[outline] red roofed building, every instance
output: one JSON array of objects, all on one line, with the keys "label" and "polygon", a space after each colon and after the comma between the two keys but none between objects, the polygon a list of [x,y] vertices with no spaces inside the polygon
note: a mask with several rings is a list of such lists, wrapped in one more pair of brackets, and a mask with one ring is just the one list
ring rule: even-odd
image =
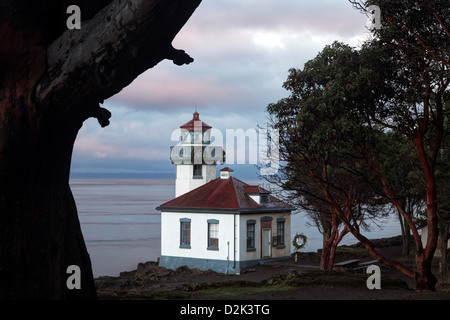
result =
[{"label": "red roofed building", "polygon": [[[192,184],[184,180],[177,180],[175,184],[184,184],[178,189],[184,189],[182,194],[156,208],[161,211],[161,249],[160,266],[172,269],[185,265],[203,270],[211,269],[217,272],[226,273],[239,273],[244,268],[260,263],[265,259],[290,256],[291,240],[290,236],[291,220],[291,212],[294,208],[270,195],[269,191],[255,185],[250,185],[234,177],[232,169],[226,167],[220,171],[220,177],[206,180],[200,186],[185,187]],[[193,129],[189,121],[184,125],[191,134]],[[195,165],[184,162],[176,165],[185,167]],[[213,167],[215,172],[215,163],[203,165]],[[198,113],[194,113],[194,119],[198,119]],[[206,172],[211,172],[212,168],[207,168]],[[195,179],[194,173],[189,179]],[[207,131],[211,128],[205,124]],[[194,170],[189,170],[185,168],[186,173]],[[195,123],[196,128],[200,127]]]},{"label": "red roofed building", "polygon": [[204,132],[213,128],[202,121],[201,121],[199,117],[199,114],[196,110],[193,114],[193,119],[186,123],[180,126],[180,128],[186,130],[190,132],[197,131],[201,131],[195,129],[200,127],[202,132]]}]

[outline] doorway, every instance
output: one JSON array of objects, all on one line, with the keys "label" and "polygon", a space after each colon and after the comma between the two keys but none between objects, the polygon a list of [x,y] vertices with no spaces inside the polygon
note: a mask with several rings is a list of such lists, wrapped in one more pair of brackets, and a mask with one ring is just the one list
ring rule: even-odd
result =
[{"label": "doorway", "polygon": [[271,229],[262,229],[262,240],[261,244],[262,256],[263,258],[272,256],[271,255]]}]

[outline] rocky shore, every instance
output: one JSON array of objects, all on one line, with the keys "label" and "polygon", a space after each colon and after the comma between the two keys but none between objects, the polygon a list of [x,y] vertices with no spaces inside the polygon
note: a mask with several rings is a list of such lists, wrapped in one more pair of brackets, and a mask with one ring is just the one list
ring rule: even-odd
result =
[{"label": "rocky shore", "polygon": [[[103,276],[95,279],[99,299],[194,299],[198,300],[215,299],[278,299],[351,299],[443,299],[450,300],[450,291],[444,291],[419,293],[412,290],[410,281],[394,270],[382,273],[382,290],[368,290],[366,282],[369,275],[338,271],[325,271],[319,270],[320,253],[299,253],[297,263],[293,257],[287,259],[268,262],[245,270],[239,275],[230,275],[220,274],[210,270],[204,271],[183,266],[175,270],[169,270],[159,266],[154,262],[139,263],[135,270],[123,272],[117,277]],[[365,250],[357,245],[343,246],[338,251],[336,262],[356,258],[362,261],[372,260]],[[401,250],[401,240],[398,244],[398,237],[387,239],[380,239],[377,243],[377,247],[388,255],[398,255]]]}]

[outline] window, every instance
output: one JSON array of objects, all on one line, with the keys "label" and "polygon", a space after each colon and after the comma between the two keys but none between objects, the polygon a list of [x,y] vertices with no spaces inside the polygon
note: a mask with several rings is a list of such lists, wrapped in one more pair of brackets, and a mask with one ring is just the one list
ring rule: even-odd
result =
[{"label": "window", "polygon": [[203,134],[202,132],[198,132],[194,131],[194,138],[193,142],[197,144],[201,144],[203,139]]},{"label": "window", "polygon": [[219,244],[219,221],[214,219],[210,219],[209,221],[208,219],[208,250],[218,250]]},{"label": "window", "polygon": [[186,218],[182,218],[184,219],[180,219],[180,248],[191,248],[190,243],[191,245],[191,220]]},{"label": "window", "polygon": [[277,247],[284,247],[285,243],[284,239],[285,237],[285,222],[284,218],[280,218],[278,219],[277,220],[277,244],[276,242]]},{"label": "window", "polygon": [[193,178],[196,179],[202,179],[202,165],[200,164],[194,164],[193,169]]},{"label": "window", "polygon": [[247,251],[254,251],[256,250],[255,245],[255,225],[256,221],[254,220],[248,220],[247,223]]},{"label": "window", "polygon": [[270,199],[269,194],[260,194],[260,204],[266,204],[270,203]]}]

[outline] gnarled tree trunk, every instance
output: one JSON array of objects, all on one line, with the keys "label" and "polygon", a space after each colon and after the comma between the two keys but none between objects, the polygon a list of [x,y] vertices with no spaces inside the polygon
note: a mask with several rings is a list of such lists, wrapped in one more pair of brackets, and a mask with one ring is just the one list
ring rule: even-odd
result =
[{"label": "gnarled tree trunk", "polygon": [[[88,299],[96,297],[90,259],[82,235],[76,207],[69,185],[69,175],[73,144],[84,120],[95,116],[103,127],[108,125],[110,113],[99,104],[118,92],[144,71],[165,59],[170,59],[179,66],[194,61],[184,51],[173,49],[171,42],[202,0],[57,1],[5,1],[0,4],[0,295],[0,299],[56,299],[79,298]],[[80,6],[82,18],[81,29],[67,30],[66,25],[66,8],[73,3]],[[66,281],[72,275],[66,271],[71,264],[80,267],[81,289],[68,289]]]}]

